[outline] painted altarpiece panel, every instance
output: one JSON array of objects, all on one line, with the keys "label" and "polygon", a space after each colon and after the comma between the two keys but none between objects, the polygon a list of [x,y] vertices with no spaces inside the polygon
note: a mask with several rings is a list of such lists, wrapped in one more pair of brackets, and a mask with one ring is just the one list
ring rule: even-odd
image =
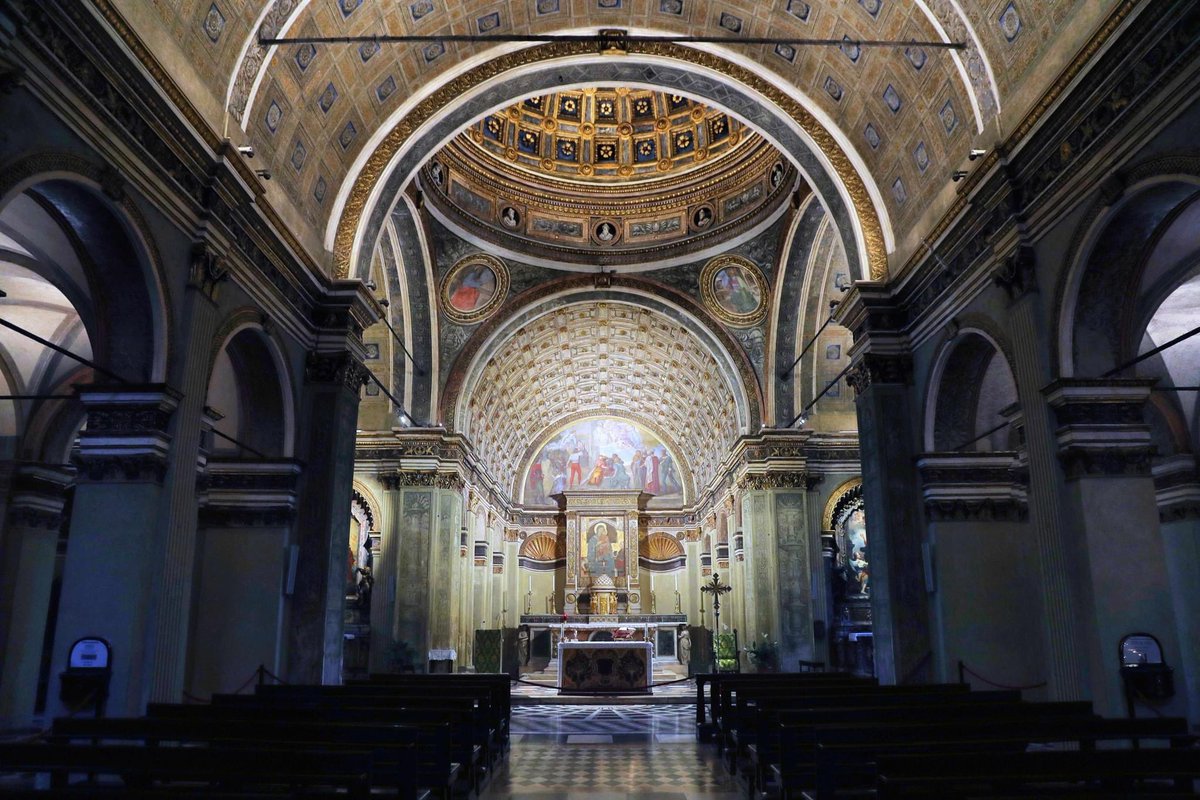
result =
[{"label": "painted altarpiece panel", "polygon": [[618,610],[622,613],[641,613],[641,589],[638,565],[639,541],[646,533],[643,512],[650,495],[642,492],[627,490],[565,491],[554,496],[560,507],[566,534],[567,566],[563,591],[563,612],[570,614],[582,613],[582,601],[593,581],[603,574],[611,578],[618,591]]}]

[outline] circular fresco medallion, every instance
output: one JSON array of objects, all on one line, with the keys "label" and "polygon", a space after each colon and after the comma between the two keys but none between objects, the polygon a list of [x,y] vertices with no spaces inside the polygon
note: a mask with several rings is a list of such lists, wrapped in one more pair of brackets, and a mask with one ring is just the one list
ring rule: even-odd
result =
[{"label": "circular fresco medallion", "polygon": [[592,226],[592,234],[594,241],[601,245],[610,245],[615,243],[621,238],[621,230],[619,225],[613,220],[602,220]]},{"label": "circular fresco medallion", "polygon": [[722,321],[733,326],[744,327],[760,322],[766,315],[768,294],[766,280],[757,266],[749,260],[739,256],[725,255],[710,260],[703,268],[700,278],[701,294],[706,306]]},{"label": "circular fresco medallion", "polygon": [[500,220],[501,224],[510,229],[520,229],[522,218],[521,212],[512,206],[505,206],[500,215]]},{"label": "circular fresco medallion", "polygon": [[440,294],[443,311],[451,320],[461,323],[475,323],[487,317],[499,307],[507,294],[509,283],[509,273],[502,260],[486,254],[478,253],[463,257],[449,271],[443,281]]},{"label": "circular fresco medallion", "polygon": [[705,230],[712,226],[715,219],[715,213],[712,205],[707,203],[693,209],[691,216],[691,225],[694,230],[699,231]]}]

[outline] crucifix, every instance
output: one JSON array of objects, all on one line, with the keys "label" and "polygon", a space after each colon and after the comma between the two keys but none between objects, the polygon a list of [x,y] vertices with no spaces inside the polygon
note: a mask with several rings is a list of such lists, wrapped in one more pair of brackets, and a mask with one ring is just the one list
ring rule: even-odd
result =
[{"label": "crucifix", "polygon": [[707,594],[711,594],[713,598],[714,628],[714,633],[719,633],[719,619],[720,597],[732,590],[731,586],[724,584],[720,581],[719,573],[714,573],[710,581],[701,585],[701,591]]}]

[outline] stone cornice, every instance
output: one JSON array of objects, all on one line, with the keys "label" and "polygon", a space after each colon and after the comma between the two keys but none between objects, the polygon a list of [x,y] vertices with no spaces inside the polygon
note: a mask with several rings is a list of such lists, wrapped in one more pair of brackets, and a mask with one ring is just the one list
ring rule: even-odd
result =
[{"label": "stone cornice", "polygon": [[923,485],[923,496],[927,515],[931,521],[1018,521],[1027,518],[1027,474],[1019,464],[1015,453],[1008,452],[988,453],[926,453],[916,461]]},{"label": "stone cornice", "polygon": [[1056,418],[1059,457],[1069,480],[1089,476],[1111,476],[1116,477],[1149,475],[1154,448],[1149,429],[1144,420],[1144,407],[1156,380],[1099,380],[1061,379],[1050,384],[1042,390]]},{"label": "stone cornice", "polygon": [[165,476],[171,438],[168,429],[171,417],[181,398],[178,392],[162,384],[134,385],[114,385],[91,384],[76,391],[85,408],[86,424],[80,435],[73,455],[81,467],[80,478],[92,481],[124,480],[161,482]]},{"label": "stone cornice", "polygon": [[1200,520],[1200,468],[1194,455],[1190,454],[1182,454],[1165,459],[1153,466],[1152,471],[1155,483],[1157,504],[1159,509],[1160,520],[1165,523],[1181,520]]}]

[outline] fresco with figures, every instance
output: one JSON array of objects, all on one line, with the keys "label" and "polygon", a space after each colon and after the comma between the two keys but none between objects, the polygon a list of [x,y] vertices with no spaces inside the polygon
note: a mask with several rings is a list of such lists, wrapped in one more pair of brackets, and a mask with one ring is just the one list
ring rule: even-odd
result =
[{"label": "fresco with figures", "polygon": [[552,495],[567,490],[638,489],[653,495],[660,501],[683,503],[683,472],[676,457],[653,433],[638,425],[624,420],[601,418],[576,423],[562,430],[544,445],[532,461],[524,482],[524,501],[527,505],[553,506]]}]

